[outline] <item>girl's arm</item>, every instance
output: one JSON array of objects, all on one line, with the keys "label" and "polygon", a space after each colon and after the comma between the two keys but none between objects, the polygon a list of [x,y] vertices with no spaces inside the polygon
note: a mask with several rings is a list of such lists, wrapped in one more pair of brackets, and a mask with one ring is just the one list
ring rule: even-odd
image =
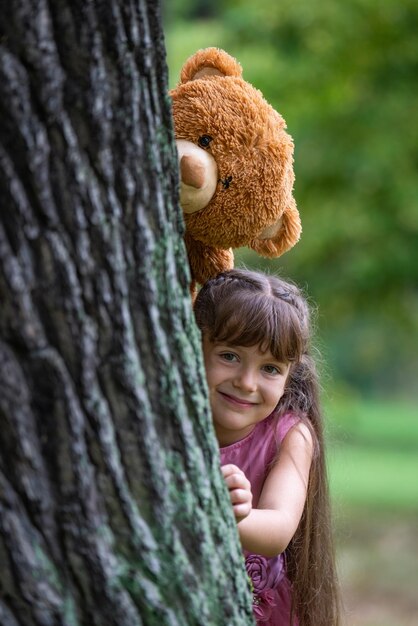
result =
[{"label": "girl's arm", "polygon": [[290,430],[280,446],[279,458],[268,474],[260,496],[257,509],[252,509],[248,516],[237,524],[243,549],[269,557],[275,556],[284,551],[295,533],[301,518],[305,503],[310,469],[313,453],[313,442],[311,433],[306,425],[299,423]]}]

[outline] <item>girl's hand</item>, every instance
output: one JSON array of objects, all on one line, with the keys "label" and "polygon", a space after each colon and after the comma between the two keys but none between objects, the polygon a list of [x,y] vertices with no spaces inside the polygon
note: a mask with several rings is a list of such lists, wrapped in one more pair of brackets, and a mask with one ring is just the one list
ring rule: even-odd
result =
[{"label": "girl's hand", "polygon": [[234,513],[237,523],[249,515],[252,509],[252,499],[251,484],[242,471],[236,466],[232,464],[221,466],[222,473],[229,491]]}]

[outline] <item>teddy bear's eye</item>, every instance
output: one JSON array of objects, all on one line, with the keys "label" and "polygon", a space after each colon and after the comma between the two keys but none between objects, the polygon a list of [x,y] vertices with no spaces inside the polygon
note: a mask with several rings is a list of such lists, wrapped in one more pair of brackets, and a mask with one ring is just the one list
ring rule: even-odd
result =
[{"label": "teddy bear's eye", "polygon": [[209,147],[210,142],[214,139],[210,136],[208,135],[201,135],[198,140],[198,144],[201,148],[205,148]]}]

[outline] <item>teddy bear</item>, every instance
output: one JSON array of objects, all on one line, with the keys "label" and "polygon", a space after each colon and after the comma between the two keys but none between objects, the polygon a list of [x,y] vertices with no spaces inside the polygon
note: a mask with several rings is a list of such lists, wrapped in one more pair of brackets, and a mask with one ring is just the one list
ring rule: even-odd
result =
[{"label": "teddy bear", "polygon": [[233,248],[248,246],[264,257],[277,257],[287,251],[298,241],[301,231],[300,219],[293,194],[294,173],[293,168],[293,140],[287,132],[284,119],[264,98],[261,92],[242,78],[242,68],[238,61],[223,50],[211,47],[197,51],[183,64],[178,85],[170,91],[179,164],[180,186],[180,201],[185,221],[185,242],[191,271],[192,289],[218,273],[234,266]]}]

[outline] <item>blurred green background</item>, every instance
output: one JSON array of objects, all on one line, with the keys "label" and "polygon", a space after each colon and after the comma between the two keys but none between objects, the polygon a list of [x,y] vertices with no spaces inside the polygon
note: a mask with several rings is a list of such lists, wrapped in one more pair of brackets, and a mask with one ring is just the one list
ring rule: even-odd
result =
[{"label": "blurred green background", "polygon": [[266,261],[244,248],[236,253],[236,263],[277,272],[301,284],[318,307],[317,327],[318,341],[324,362],[324,397],[329,429],[329,467],[337,530],[339,566],[346,606],[346,624],[357,626],[414,626],[418,625],[418,129],[418,3],[414,0],[356,0],[312,2],[308,0],[166,0],[163,7],[170,86],[175,87],[183,61],[201,47],[221,46],[241,62],[244,75],[284,117],[295,142],[295,195],[302,220],[303,234],[295,248],[277,260]]}]

